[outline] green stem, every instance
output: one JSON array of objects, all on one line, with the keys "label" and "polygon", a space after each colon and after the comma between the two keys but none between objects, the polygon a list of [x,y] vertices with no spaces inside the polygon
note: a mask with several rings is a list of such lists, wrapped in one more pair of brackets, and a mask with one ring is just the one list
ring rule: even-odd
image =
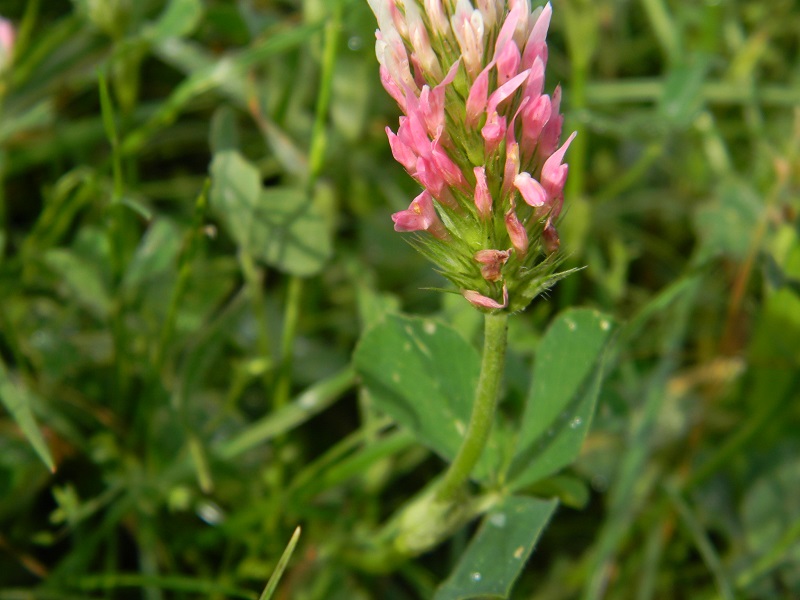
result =
[{"label": "green stem", "polygon": [[166,356],[166,352],[172,340],[176,325],[178,312],[190,282],[192,274],[192,263],[202,242],[202,229],[208,205],[207,199],[211,181],[207,179],[195,205],[194,214],[191,227],[185,237],[183,254],[179,257],[178,277],[173,289],[167,313],[161,331],[158,344],[154,352],[153,364],[157,372],[161,371]]},{"label": "green stem", "polygon": [[273,409],[280,409],[288,403],[290,395],[292,360],[292,354],[300,313],[303,289],[303,280],[296,275],[289,279],[281,343],[280,368],[273,403]]},{"label": "green stem", "polygon": [[[257,346],[260,358],[268,363],[272,363],[272,357],[270,341],[270,327],[266,312],[266,300],[263,288],[264,284],[263,273],[259,268],[250,252],[243,248],[238,253],[240,266],[257,324]],[[269,395],[270,389],[269,370],[263,373],[262,378],[265,394]]]},{"label": "green stem", "polygon": [[[325,28],[320,85],[316,106],[309,153],[309,169],[306,190],[309,202],[313,202],[314,188],[323,168],[327,144],[326,125],[332,94],[332,85],[341,27],[343,8],[341,2],[336,2]],[[297,276],[292,276],[289,281],[287,292],[287,300],[281,344],[281,364],[273,404],[275,409],[283,407],[288,401],[290,395],[292,351],[301,309],[303,289],[303,280]]]},{"label": "green stem", "polygon": [[[99,96],[101,108],[101,118],[106,136],[111,146],[113,186],[108,211],[106,233],[108,239],[112,280],[113,298],[109,315],[109,321],[114,350],[115,380],[114,397],[118,403],[118,408],[122,408],[128,389],[128,378],[126,370],[127,351],[126,344],[127,337],[124,316],[124,300],[119,289],[124,273],[124,227],[121,201],[124,190],[121,157],[119,150],[119,134],[117,128],[113,102],[109,90],[105,72],[101,70],[98,74]],[[139,411],[139,415],[144,415],[146,411]]]},{"label": "green stem", "polygon": [[437,492],[437,500],[444,502],[453,500],[468,479],[475,465],[479,459],[486,445],[494,419],[504,369],[507,340],[508,313],[486,314],[484,347],[480,375],[471,417],[462,445],[446,473]]}]

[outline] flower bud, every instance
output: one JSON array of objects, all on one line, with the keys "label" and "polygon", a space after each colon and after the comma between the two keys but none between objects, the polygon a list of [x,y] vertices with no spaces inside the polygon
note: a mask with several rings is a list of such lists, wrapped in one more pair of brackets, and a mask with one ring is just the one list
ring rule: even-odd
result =
[{"label": "flower bud", "polygon": [[476,181],[474,196],[475,205],[479,216],[483,219],[490,219],[492,212],[492,207],[493,201],[488,186],[484,167],[475,167],[474,170]]},{"label": "flower bud", "polygon": [[505,223],[511,243],[519,257],[524,257],[527,253],[529,245],[529,241],[526,229],[519,220],[513,207],[505,214]]},{"label": "flower bud", "polygon": [[560,246],[560,240],[556,229],[552,222],[551,218],[548,218],[543,229],[542,236],[543,245],[547,253],[551,254],[557,251]]},{"label": "flower bud", "polygon": [[503,266],[509,259],[511,251],[507,250],[502,251],[493,249],[488,249],[477,252],[474,257],[476,261],[481,265],[481,274],[484,279],[494,282],[501,279],[501,271]]}]

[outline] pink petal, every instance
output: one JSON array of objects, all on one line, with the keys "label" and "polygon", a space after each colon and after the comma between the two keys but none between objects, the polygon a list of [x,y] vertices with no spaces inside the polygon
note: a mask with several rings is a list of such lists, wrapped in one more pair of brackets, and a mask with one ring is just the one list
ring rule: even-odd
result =
[{"label": "pink petal", "polygon": [[485,152],[487,156],[491,154],[498,148],[506,133],[507,127],[506,117],[499,116],[497,112],[493,112],[489,116],[484,126],[481,131],[481,133],[485,141]]},{"label": "pink petal", "polygon": [[519,49],[512,41],[503,47],[496,59],[497,77],[498,84],[502,85],[518,74],[521,58]]},{"label": "pink petal", "polygon": [[408,3],[405,5],[406,17],[409,27],[408,37],[410,41],[420,65],[425,73],[429,75],[432,79],[439,79],[442,75],[441,67],[438,58],[431,45],[429,37],[421,16],[414,3]]},{"label": "pink petal", "polygon": [[487,114],[490,114],[496,111],[498,106],[505,100],[515,93],[517,90],[527,78],[531,70],[527,70],[520,73],[499,87],[491,95],[488,100],[487,110]]},{"label": "pink petal", "polygon": [[474,257],[476,261],[482,264],[490,264],[498,262],[505,265],[510,256],[510,250],[483,249],[475,253]]},{"label": "pink petal", "polygon": [[448,73],[442,81],[431,90],[428,86],[424,86],[420,94],[419,103],[419,107],[429,135],[433,138],[438,138],[445,127],[445,98],[447,86],[453,82],[455,78],[461,61],[456,61],[451,67]]},{"label": "pink petal", "polygon": [[455,13],[451,19],[452,28],[460,47],[463,61],[468,75],[474,80],[481,68],[483,60],[485,28],[482,13],[478,10],[474,9],[468,0],[460,0],[456,6]]},{"label": "pink petal", "polygon": [[546,160],[542,168],[541,180],[542,186],[550,199],[558,198],[562,193],[566,181],[568,170],[568,165],[562,163],[565,154],[570,144],[577,134],[577,132],[573,132],[564,144]]},{"label": "pink petal", "polygon": [[482,295],[478,292],[473,290],[462,290],[462,294],[470,303],[479,308],[488,309],[500,309],[508,307],[508,291],[505,285],[503,288],[503,302],[501,303]]},{"label": "pink petal", "polygon": [[526,107],[522,116],[522,145],[524,154],[528,157],[532,157],[543,130],[551,115],[551,102],[549,96],[545,95],[541,95]]},{"label": "pink petal", "polygon": [[500,251],[502,250],[489,249],[479,251],[474,255],[474,259],[481,265],[481,274],[483,278],[489,281],[497,281],[501,279],[502,275],[502,266],[508,261],[510,254],[510,250]]},{"label": "pink petal", "polygon": [[548,2],[543,9],[533,27],[526,43],[523,55],[522,64],[527,65],[532,64],[534,60],[537,56],[541,58],[543,62],[547,62],[547,54],[546,37],[552,14],[552,8],[550,3]]},{"label": "pink petal", "polygon": [[513,207],[505,214],[505,222],[508,234],[512,244],[516,252],[520,257],[524,257],[527,252],[529,243],[527,232],[524,226],[520,223]]},{"label": "pink petal", "polygon": [[543,186],[527,172],[522,172],[517,175],[514,180],[514,185],[520,192],[524,200],[529,206],[536,207],[541,207],[547,202],[548,196]]},{"label": "pink petal", "polygon": [[391,217],[394,223],[394,230],[400,232],[426,231],[440,238],[446,237],[446,231],[435,210],[431,196],[427,191],[424,191],[414,199],[407,210],[402,211],[395,213]]},{"label": "pink petal", "polygon": [[474,195],[476,208],[479,216],[485,219],[491,215],[492,205],[492,198],[486,182],[485,167],[476,167],[473,169],[476,179],[475,194]]},{"label": "pink petal", "polygon": [[406,101],[405,96],[398,85],[390,74],[387,68],[383,65],[381,65],[379,70],[380,76],[380,80],[384,88],[389,94],[398,104],[401,110],[405,113],[406,111]]},{"label": "pink petal", "polygon": [[510,194],[513,184],[515,178],[519,172],[520,164],[519,144],[513,141],[506,140],[506,156],[504,168],[503,189],[504,198]]},{"label": "pink petal", "polygon": [[405,19],[397,7],[396,0],[388,0],[388,6],[389,12],[392,18],[393,24],[402,37],[408,38],[408,30]]},{"label": "pink petal", "polygon": [[557,230],[552,223],[552,219],[548,218],[543,229],[542,236],[544,247],[547,253],[551,254],[559,249],[560,245],[560,241]]},{"label": "pink petal", "polygon": [[397,135],[393,133],[387,125],[386,131],[393,157],[411,173],[415,171],[417,156],[410,147],[403,143]]},{"label": "pink petal", "polygon": [[488,99],[489,75],[491,65],[485,68],[478,76],[473,83],[469,92],[466,104],[466,124],[471,127],[475,127],[478,123],[480,116],[484,111],[486,107]]},{"label": "pink petal", "polygon": [[[499,60],[499,56],[509,43],[513,43],[512,39],[520,20],[524,18],[523,12],[525,8],[520,4],[512,7],[507,16],[499,33],[495,44],[494,61]],[[519,53],[519,48],[516,49]]]},{"label": "pink petal", "polygon": [[541,95],[544,87],[545,69],[543,61],[538,56],[530,69],[530,73],[524,93],[524,97],[529,97],[535,99]]},{"label": "pink petal", "polygon": [[425,0],[424,5],[425,11],[431,24],[433,31],[437,33],[440,37],[448,37],[450,33],[450,25],[443,8],[441,0]]},{"label": "pink petal", "polygon": [[455,187],[461,189],[466,192],[469,191],[466,181],[461,170],[439,144],[438,140],[433,142],[431,154],[435,167],[439,169],[442,177],[451,187]]},{"label": "pink petal", "polygon": [[560,139],[563,125],[563,116],[559,114],[561,95],[561,89],[558,85],[553,93],[551,104],[551,115],[544,127],[540,136],[538,151],[542,157],[546,157],[553,153],[558,146],[558,140]]},{"label": "pink petal", "polygon": [[409,147],[419,156],[426,156],[430,154],[431,142],[428,136],[427,131],[421,119],[421,115],[418,109],[413,108],[414,101],[413,95],[409,97],[409,105],[408,116],[400,118],[400,125],[398,129],[397,134],[401,141]]},{"label": "pink petal", "polygon": [[459,206],[453,197],[441,172],[436,166],[431,157],[420,157],[417,162],[417,171],[413,174],[417,179],[430,193],[436,200],[454,209]]}]

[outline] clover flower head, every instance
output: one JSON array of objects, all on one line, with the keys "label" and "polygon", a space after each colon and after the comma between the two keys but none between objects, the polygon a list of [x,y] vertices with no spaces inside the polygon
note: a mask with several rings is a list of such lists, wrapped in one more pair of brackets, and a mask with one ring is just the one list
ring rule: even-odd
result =
[{"label": "clover flower head", "polygon": [[564,156],[576,133],[559,146],[563,122],[560,86],[550,95],[544,93],[545,71],[548,55],[546,37],[553,9],[549,3],[532,11],[529,0],[368,0],[378,22],[376,49],[381,82],[403,112],[396,131],[386,128],[393,156],[425,190],[406,209],[392,215],[396,231],[415,233],[413,244],[429,258],[475,307],[487,312],[520,310],[563,275],[553,273],[560,261],[558,227],[568,169]]}]

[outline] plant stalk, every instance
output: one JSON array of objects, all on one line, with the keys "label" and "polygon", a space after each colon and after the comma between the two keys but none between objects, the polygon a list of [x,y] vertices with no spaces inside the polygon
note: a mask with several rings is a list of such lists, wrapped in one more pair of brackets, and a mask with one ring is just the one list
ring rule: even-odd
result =
[{"label": "plant stalk", "polygon": [[436,495],[438,501],[445,502],[453,500],[466,482],[485,448],[494,419],[504,370],[507,340],[508,313],[485,314],[485,330],[484,347],[480,374],[471,418],[461,448],[445,474]]}]

